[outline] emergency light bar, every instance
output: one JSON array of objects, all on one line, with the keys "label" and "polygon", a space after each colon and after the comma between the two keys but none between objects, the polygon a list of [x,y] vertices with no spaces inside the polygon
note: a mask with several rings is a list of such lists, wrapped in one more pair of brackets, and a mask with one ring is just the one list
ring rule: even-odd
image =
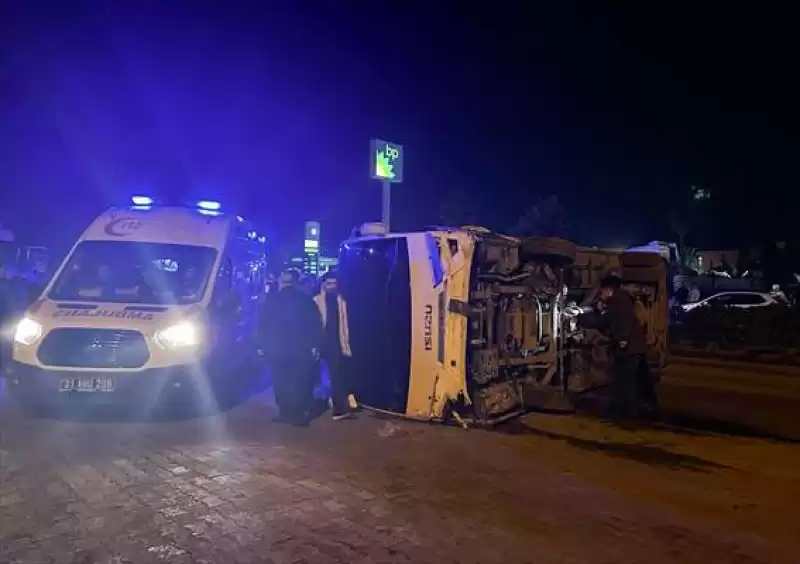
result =
[{"label": "emergency light bar", "polygon": [[[192,204],[184,203],[183,206],[194,210],[198,213],[208,216],[218,216],[222,215],[221,210],[222,206],[220,202],[212,200],[200,200]],[[156,205],[156,200],[150,196],[138,195],[131,196],[132,209],[139,210],[149,210]],[[236,216],[238,222],[245,222],[244,218],[240,216]],[[251,238],[255,238],[254,234]],[[159,205],[163,204],[161,201]]]},{"label": "emergency light bar", "polygon": [[146,196],[136,195],[131,197],[132,203],[136,206],[151,206],[154,202],[153,198]]},{"label": "emergency light bar", "polygon": [[198,201],[196,205],[200,209],[210,211],[219,211],[221,207],[220,203],[216,201],[202,200],[203,201]]}]

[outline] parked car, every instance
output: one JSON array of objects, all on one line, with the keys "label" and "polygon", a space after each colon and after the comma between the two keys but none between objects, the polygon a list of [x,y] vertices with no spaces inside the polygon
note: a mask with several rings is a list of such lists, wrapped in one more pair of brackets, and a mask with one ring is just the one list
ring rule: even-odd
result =
[{"label": "parked car", "polygon": [[729,307],[747,309],[758,307],[764,307],[776,305],[782,305],[780,301],[768,293],[752,292],[721,292],[694,303],[683,304],[682,308],[686,312],[702,307]]}]

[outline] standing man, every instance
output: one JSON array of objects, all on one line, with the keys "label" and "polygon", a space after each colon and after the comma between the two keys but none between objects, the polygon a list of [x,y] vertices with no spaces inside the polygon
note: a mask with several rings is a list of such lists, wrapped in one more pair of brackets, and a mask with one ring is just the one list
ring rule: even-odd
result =
[{"label": "standing man", "polygon": [[615,419],[634,419],[642,415],[643,410],[652,413],[657,410],[658,404],[654,386],[646,359],[647,348],[645,331],[636,314],[633,298],[621,286],[621,279],[612,275],[604,279],[599,296],[605,307],[606,326],[611,340],[614,368],[613,378],[611,384],[611,416]]},{"label": "standing man", "polygon": [[347,376],[348,372],[347,362],[352,355],[350,345],[346,302],[338,291],[338,283],[334,272],[330,271],[322,277],[321,291],[314,299],[322,321],[324,332],[322,347],[322,357],[327,367],[331,382],[331,402],[334,421],[352,417],[352,412],[357,406],[356,400],[350,388]]},{"label": "standing man", "polygon": [[275,420],[305,427],[310,421],[313,402],[313,388],[317,367],[317,360],[322,334],[322,326],[319,314],[311,298],[299,288],[299,273],[292,269],[282,272],[278,281],[278,291],[266,295],[260,321],[262,348],[271,369],[275,398],[279,413]]}]

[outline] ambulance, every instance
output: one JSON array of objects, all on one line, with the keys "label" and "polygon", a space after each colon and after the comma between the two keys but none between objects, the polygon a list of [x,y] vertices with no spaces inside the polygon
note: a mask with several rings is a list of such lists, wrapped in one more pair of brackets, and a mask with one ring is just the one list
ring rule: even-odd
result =
[{"label": "ambulance", "polygon": [[[604,385],[609,375],[608,346],[591,338],[592,329],[579,322],[574,312],[586,305],[602,276],[613,271],[636,300],[638,312],[647,329],[653,373],[658,375],[666,354],[666,263],[660,256],[582,248],[566,240],[550,238],[515,238],[477,227],[452,228],[438,227],[414,233],[390,233],[379,224],[366,224],[341,245],[338,283],[347,302],[353,390],[362,406],[390,414],[426,421],[454,421],[462,425],[492,425],[536,408],[573,409],[578,396]],[[579,304],[570,303],[577,292]]]},{"label": "ambulance", "polygon": [[148,405],[172,399],[211,401],[221,392],[232,391],[246,372],[243,365],[254,359],[258,303],[265,284],[267,261],[265,241],[244,218],[223,213],[219,202],[203,201],[188,207],[158,206],[150,197],[133,197],[133,205],[110,209],[96,218],[80,237],[39,297],[10,331],[11,357],[3,367],[8,389],[24,404],[133,402]]}]

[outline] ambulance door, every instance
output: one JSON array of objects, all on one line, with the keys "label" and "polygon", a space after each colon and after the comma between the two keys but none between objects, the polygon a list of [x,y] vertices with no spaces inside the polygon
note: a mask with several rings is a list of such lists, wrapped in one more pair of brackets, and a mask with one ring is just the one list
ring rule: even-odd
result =
[{"label": "ambulance door", "polygon": [[237,343],[240,339],[240,328],[243,309],[240,296],[234,291],[232,262],[229,256],[224,255],[220,263],[209,308],[210,330],[215,364],[225,365],[236,356]]},{"label": "ambulance door", "polygon": [[236,333],[236,346],[243,353],[253,352],[256,348],[256,336],[260,303],[260,299],[263,294],[264,282],[263,275],[263,268],[260,268],[260,256],[254,250],[254,246],[244,242],[235,242],[232,248],[232,290],[240,307],[234,329]]}]

